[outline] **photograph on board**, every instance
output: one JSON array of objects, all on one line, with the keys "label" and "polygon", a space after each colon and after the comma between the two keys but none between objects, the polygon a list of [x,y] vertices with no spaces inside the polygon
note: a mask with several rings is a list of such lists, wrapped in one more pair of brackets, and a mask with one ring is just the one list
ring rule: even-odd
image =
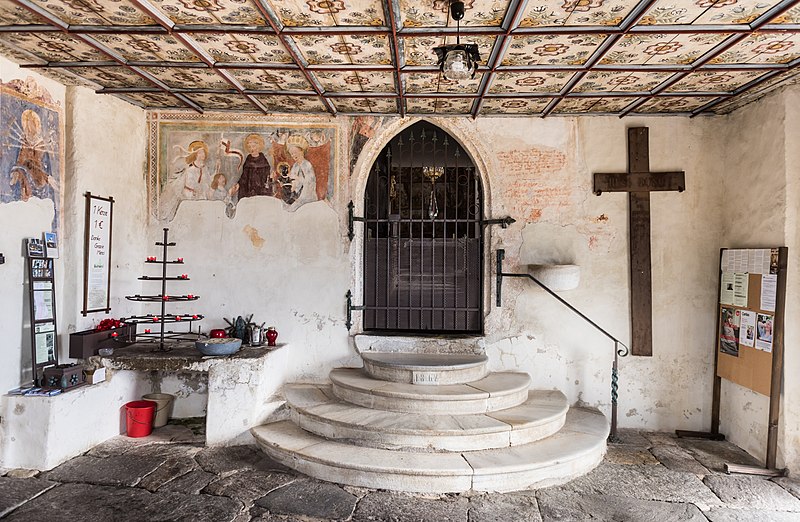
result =
[{"label": "photograph on board", "polygon": [[735,312],[733,308],[722,307],[721,314],[720,350],[722,353],[738,357],[739,322],[740,318]]}]

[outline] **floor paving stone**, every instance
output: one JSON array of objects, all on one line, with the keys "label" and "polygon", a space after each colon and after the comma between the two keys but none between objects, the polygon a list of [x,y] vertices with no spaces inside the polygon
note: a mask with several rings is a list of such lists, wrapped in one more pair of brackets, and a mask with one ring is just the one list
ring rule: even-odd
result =
[{"label": "floor paving stone", "polygon": [[165,457],[130,455],[126,454],[104,458],[85,456],[79,456],[59,466],[47,473],[43,474],[43,478],[59,482],[73,482],[100,485],[123,486],[132,486],[136,484],[144,477],[153,471],[165,461]]},{"label": "floor paving stone", "polygon": [[798,498],[800,498],[800,480],[795,478],[785,477],[776,477],[771,479],[774,482],[778,484],[793,495]]},{"label": "floor paving stone", "polygon": [[648,447],[651,445],[651,441],[644,436],[640,431],[631,429],[621,428],[617,430],[617,440],[613,442],[615,446],[620,444],[624,445]]},{"label": "floor paving stone", "polygon": [[58,485],[58,483],[36,478],[19,479],[11,477],[0,477],[0,518],[26,502],[47,490]]},{"label": "floor paving stone", "polygon": [[[705,484],[725,503],[725,507],[736,508],[760,508],[778,511],[789,511],[800,512],[800,504],[800,500],[772,481],[760,476],[729,476],[716,474],[707,476],[704,480]],[[800,513],[795,516],[800,520]]]},{"label": "floor paving stone", "polygon": [[652,501],[619,496],[591,494],[578,494],[555,489],[546,489],[538,491],[537,496],[543,522],[566,521],[570,522],[588,520],[600,522],[661,522],[670,521],[693,522],[706,522],[706,518],[697,506],[688,503]]},{"label": "floor paving stone", "polygon": [[235,471],[247,470],[264,471],[290,471],[286,467],[272,460],[256,446],[243,445],[239,446],[205,448],[195,455],[195,459],[203,469],[208,472],[219,474]]},{"label": "floor paving stone", "polygon": [[217,478],[217,475],[200,470],[193,470],[188,473],[178,477],[166,483],[159,488],[158,492],[174,492],[186,494],[198,494],[208,485]]},{"label": "floor paving stone", "polygon": [[654,465],[660,463],[646,447],[621,445],[615,444],[609,445],[605,457],[606,462],[615,464],[640,465]]},{"label": "floor paving stone", "polygon": [[442,499],[427,499],[416,496],[379,491],[367,495],[359,501],[352,519],[353,522],[374,522],[378,521],[397,522],[468,522],[469,501],[466,497],[442,497]]},{"label": "floor paving stone", "polygon": [[231,522],[244,509],[241,504],[229,498],[204,495],[183,495],[175,493],[151,493],[143,489],[135,488],[120,488],[82,484],[64,484],[49,490],[11,513],[6,520],[10,522],[30,522],[37,521],[58,522],[110,522],[170,521],[179,522]]},{"label": "floor paving stone", "polygon": [[542,522],[535,494],[532,492],[527,494],[483,495],[470,498],[469,503],[468,522]]},{"label": "floor paving stone", "polygon": [[645,431],[640,434],[649,441],[651,445],[677,445],[678,438],[674,432],[649,432]]},{"label": "floor paving stone", "polygon": [[642,465],[622,465],[603,463],[592,472],[569,483],[558,487],[565,491],[581,494],[597,494],[670,502],[685,502],[692,503],[704,510],[722,504],[715,494],[694,474],[673,471],[662,466]]},{"label": "floor paving stone", "polygon": [[759,461],[755,458],[736,446],[726,441],[714,441],[706,439],[698,439],[682,438],[677,440],[678,445],[690,452],[702,465],[711,471],[721,473],[725,473],[725,463],[732,463],[746,465],[760,466]]},{"label": "floor paving stone", "polygon": [[652,454],[661,464],[670,469],[675,471],[692,473],[703,476],[709,474],[709,470],[697,461],[692,454],[677,445],[660,444],[654,446],[649,450]]},{"label": "floor paving stone", "polygon": [[800,516],[796,513],[765,510],[759,509],[736,509],[716,508],[704,513],[710,522],[796,522],[800,521]]},{"label": "floor paving stone", "polygon": [[161,486],[198,468],[198,465],[192,458],[183,456],[179,457],[170,457],[155,470],[141,480],[138,486],[148,490],[152,492],[158,490]]},{"label": "floor paving stone", "polygon": [[215,480],[203,489],[203,493],[233,498],[240,501],[249,506],[256,500],[263,497],[275,490],[297,480],[296,476],[283,473],[247,471],[232,474]]},{"label": "floor paving stone", "polygon": [[338,485],[310,480],[298,480],[274,491],[259,499],[254,503],[258,506],[267,509],[270,514],[296,515],[333,520],[346,520],[352,515],[356,505],[357,497],[347,492]]}]

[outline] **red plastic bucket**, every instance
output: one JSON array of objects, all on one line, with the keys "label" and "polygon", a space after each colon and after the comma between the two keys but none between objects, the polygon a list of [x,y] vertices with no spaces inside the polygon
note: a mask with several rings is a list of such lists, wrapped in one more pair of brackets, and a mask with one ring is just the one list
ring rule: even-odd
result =
[{"label": "red plastic bucket", "polygon": [[125,404],[127,433],[128,437],[144,437],[151,434],[153,427],[153,421],[157,405],[154,401],[140,400],[138,401],[132,401]]}]

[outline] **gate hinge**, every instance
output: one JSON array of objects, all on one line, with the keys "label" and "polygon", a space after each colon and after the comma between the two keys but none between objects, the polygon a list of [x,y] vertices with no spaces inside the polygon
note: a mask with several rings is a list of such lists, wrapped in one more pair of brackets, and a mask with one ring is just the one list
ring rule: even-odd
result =
[{"label": "gate hinge", "polygon": [[495,225],[499,224],[502,228],[506,228],[510,225],[516,222],[516,220],[510,216],[506,216],[506,217],[494,219],[483,220],[482,223],[484,226],[489,225]]},{"label": "gate hinge", "polygon": [[346,300],[347,318],[345,324],[349,332],[353,324],[352,321],[352,311],[362,311],[366,309],[364,305],[357,306],[352,304],[352,293],[349,289],[346,293]]},{"label": "gate hinge", "polygon": [[364,217],[358,217],[354,215],[354,204],[352,200],[347,204],[348,212],[348,238],[351,242],[354,237],[354,221],[366,222]]}]

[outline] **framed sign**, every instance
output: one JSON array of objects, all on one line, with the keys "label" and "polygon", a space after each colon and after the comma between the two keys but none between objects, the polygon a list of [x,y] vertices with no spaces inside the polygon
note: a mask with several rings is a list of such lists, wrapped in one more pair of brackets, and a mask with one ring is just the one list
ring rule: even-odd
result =
[{"label": "framed sign", "polygon": [[110,313],[110,285],[112,226],[113,205],[114,201],[112,197],[106,198],[93,195],[89,192],[85,193],[86,200],[85,240],[84,251],[84,297],[82,315],[94,312]]}]

